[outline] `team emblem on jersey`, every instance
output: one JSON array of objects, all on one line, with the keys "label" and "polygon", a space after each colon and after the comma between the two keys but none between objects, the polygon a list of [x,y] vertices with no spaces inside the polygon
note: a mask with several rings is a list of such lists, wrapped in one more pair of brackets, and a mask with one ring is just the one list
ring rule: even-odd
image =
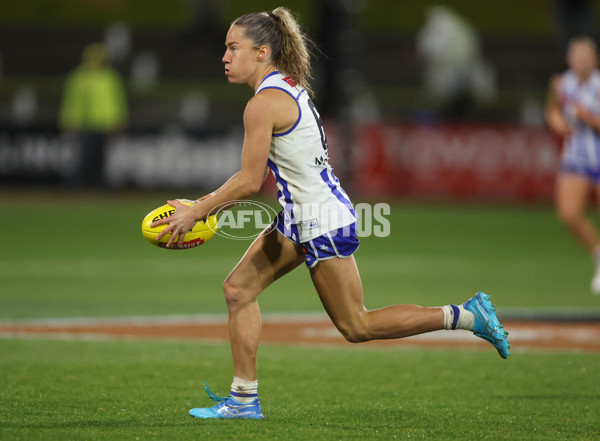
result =
[{"label": "team emblem on jersey", "polygon": [[284,77],[282,80],[292,87],[296,87],[296,83],[297,84],[291,77],[287,76],[288,77]]}]

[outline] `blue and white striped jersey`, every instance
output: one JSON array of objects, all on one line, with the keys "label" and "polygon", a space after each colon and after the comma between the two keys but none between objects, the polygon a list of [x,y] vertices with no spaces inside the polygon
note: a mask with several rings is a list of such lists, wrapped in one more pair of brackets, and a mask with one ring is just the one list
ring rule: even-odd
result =
[{"label": "blue and white striped jersey", "polygon": [[327,141],[320,117],[306,90],[300,87],[289,77],[276,71],[266,76],[256,92],[257,94],[266,89],[278,89],[290,95],[296,101],[299,111],[299,117],[294,126],[284,133],[274,134],[272,138],[268,164],[275,178],[278,189],[277,199],[283,208],[283,225],[278,228],[290,239],[299,243],[306,242],[333,230],[352,224],[356,221],[356,214],[347,195],[340,185],[329,164]]},{"label": "blue and white striped jersey", "polygon": [[559,84],[558,93],[564,116],[573,128],[573,133],[565,139],[563,155],[563,169],[574,172],[585,174],[595,179],[600,175],[600,133],[576,118],[575,113],[577,106],[581,106],[595,115],[600,115],[600,71],[595,70],[584,83],[580,83],[576,74],[569,69],[563,74]]}]

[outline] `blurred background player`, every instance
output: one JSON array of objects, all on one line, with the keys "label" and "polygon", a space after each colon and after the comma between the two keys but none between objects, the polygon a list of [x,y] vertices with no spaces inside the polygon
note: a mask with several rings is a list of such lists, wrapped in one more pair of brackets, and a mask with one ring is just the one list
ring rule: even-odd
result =
[{"label": "blurred background player", "polygon": [[423,76],[424,92],[439,111],[442,118],[455,120],[473,118],[477,103],[490,101],[495,93],[496,83],[494,70],[489,63],[484,60],[479,36],[474,26],[465,18],[447,6],[433,6],[427,10],[426,21],[416,37],[416,52],[423,65]]},{"label": "blurred background player", "polygon": [[567,228],[593,256],[596,266],[596,272],[591,283],[591,289],[594,294],[600,295],[600,239],[598,231],[585,212],[592,195],[597,204],[600,197],[600,73],[597,68],[597,51],[595,42],[587,36],[572,39],[568,47],[567,56],[568,71],[553,77],[550,82],[546,113],[549,126],[558,135],[564,138],[564,147],[561,166],[556,185],[556,204],[559,218]]},{"label": "blurred background player", "polygon": [[108,64],[108,53],[105,44],[95,43],[84,48],[81,64],[68,75],[64,85],[60,116],[60,125],[62,132],[73,135],[74,159],[73,168],[67,184],[70,189],[91,188],[100,188],[105,186],[104,175],[105,153],[107,141],[110,135],[124,128],[127,122],[127,106],[123,82],[118,72]]}]

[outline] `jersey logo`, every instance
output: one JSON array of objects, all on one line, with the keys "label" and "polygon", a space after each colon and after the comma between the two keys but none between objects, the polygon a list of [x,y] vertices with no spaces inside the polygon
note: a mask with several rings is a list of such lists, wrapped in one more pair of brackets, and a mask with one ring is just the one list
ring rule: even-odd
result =
[{"label": "jersey logo", "polygon": [[299,227],[304,230],[308,230],[316,228],[319,226],[318,219],[314,218],[314,219],[299,221],[298,224]]},{"label": "jersey logo", "polygon": [[288,77],[284,77],[282,80],[288,84],[288,85],[292,87],[296,87],[296,83],[297,84],[291,77],[287,76]]}]

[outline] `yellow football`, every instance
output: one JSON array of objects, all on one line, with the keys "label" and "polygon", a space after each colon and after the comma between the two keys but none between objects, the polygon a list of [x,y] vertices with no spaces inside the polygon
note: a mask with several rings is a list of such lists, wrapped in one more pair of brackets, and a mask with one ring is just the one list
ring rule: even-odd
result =
[{"label": "yellow football", "polygon": [[[166,204],[153,210],[146,215],[142,222],[142,234],[150,243],[164,249],[172,234],[168,233],[158,241],[156,239],[157,235],[168,225],[161,225],[153,228],[151,225],[154,221],[171,216],[176,210],[173,206]],[[172,249],[176,250],[183,249],[190,249],[201,245],[213,237],[217,229],[217,219],[215,215],[211,215],[206,221],[198,221],[193,228],[186,233],[182,247],[175,246],[167,249]],[[189,206],[194,205],[194,202],[188,200],[180,199],[178,201],[183,204]]]}]

